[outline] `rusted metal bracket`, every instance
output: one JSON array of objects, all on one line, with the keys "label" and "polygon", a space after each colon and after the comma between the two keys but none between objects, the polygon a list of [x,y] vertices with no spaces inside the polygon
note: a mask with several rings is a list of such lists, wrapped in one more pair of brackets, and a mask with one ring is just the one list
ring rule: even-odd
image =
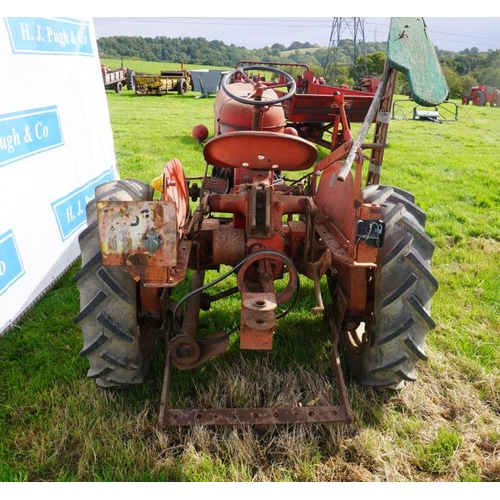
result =
[{"label": "rusted metal bracket", "polygon": [[167,332],[167,356],[158,423],[159,427],[163,429],[170,426],[223,425],[264,425],[302,423],[349,423],[352,419],[352,413],[348,399],[338,352],[339,333],[333,315],[330,315],[328,320],[332,334],[332,358],[333,370],[339,393],[339,405],[310,407],[246,408],[189,409],[175,409],[169,408],[169,400],[171,377],[171,366],[169,341]]}]

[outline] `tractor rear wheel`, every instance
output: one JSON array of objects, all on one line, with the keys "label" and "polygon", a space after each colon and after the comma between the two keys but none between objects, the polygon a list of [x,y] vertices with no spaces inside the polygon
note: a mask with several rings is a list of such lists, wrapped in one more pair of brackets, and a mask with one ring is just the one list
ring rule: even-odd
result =
[{"label": "tractor rear wheel", "polygon": [[80,295],[80,313],[75,319],[82,329],[83,337],[83,348],[80,355],[88,358],[90,366],[87,374],[89,378],[94,378],[100,387],[122,387],[142,383],[148,370],[156,338],[156,330],[138,324],[137,311],[137,283],[125,270],[117,266],[104,266],[102,262],[96,207],[97,201],[147,201],[153,198],[153,187],[139,181],[129,179],[108,182],[97,187],[95,193],[95,199],[87,204],[87,228],[78,236],[82,260],[82,266],[75,279]]},{"label": "tractor rear wheel", "polygon": [[377,268],[368,272],[368,304],[364,322],[341,334],[341,342],[351,377],[362,385],[380,388],[401,389],[407,381],[416,381],[415,366],[418,361],[427,359],[423,348],[428,331],[436,326],[430,316],[431,299],[438,287],[437,281],[430,272],[430,263],[435,244],[424,232],[425,214],[414,202],[414,196],[405,191],[385,186],[369,186],[363,189],[364,203],[379,203],[386,226],[385,240],[377,259]]},{"label": "tractor rear wheel", "polygon": [[482,91],[477,91],[474,95],[473,101],[474,99],[474,105],[479,106],[485,106],[486,102],[486,97],[484,92]]},{"label": "tractor rear wheel", "polygon": [[128,90],[135,90],[136,86],[135,81],[135,72],[132,70],[128,70],[126,74],[126,85]]}]

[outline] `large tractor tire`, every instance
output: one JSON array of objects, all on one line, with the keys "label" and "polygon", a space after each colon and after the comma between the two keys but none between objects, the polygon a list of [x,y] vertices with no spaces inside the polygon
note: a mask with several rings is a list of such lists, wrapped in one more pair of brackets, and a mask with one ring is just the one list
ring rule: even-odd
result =
[{"label": "large tractor tire", "polygon": [[98,228],[96,205],[97,201],[145,201],[152,200],[154,188],[140,181],[128,179],[108,182],[97,187],[95,193],[95,199],[87,204],[87,227],[79,236],[82,266],[75,279],[80,295],[80,313],[75,319],[82,329],[83,337],[83,348],[80,355],[88,358],[90,366],[87,376],[96,380],[97,385],[103,387],[124,387],[142,383],[148,371],[156,337],[156,330],[138,324],[137,309],[137,282],[124,270],[118,266],[103,266]]},{"label": "large tractor tire", "polygon": [[474,94],[473,101],[474,101],[474,105],[479,106],[485,106],[486,104],[486,97],[484,92],[482,91],[478,91]]},{"label": "large tractor tire", "polygon": [[126,85],[128,90],[136,90],[135,73],[136,72],[132,70],[128,70],[126,74]]},{"label": "large tractor tire", "polygon": [[431,300],[438,287],[437,281],[430,272],[430,263],[435,243],[424,233],[425,213],[415,205],[413,194],[395,188],[380,186],[369,186],[363,189],[364,203],[376,203],[380,205],[386,226],[385,240],[377,259],[377,268],[373,270],[369,280],[368,303],[365,322],[350,331],[342,331],[341,342],[351,377],[362,385],[378,388],[401,389],[407,381],[416,381],[415,366],[418,361],[428,359],[423,349],[428,331],[436,326],[430,316],[430,306]]}]

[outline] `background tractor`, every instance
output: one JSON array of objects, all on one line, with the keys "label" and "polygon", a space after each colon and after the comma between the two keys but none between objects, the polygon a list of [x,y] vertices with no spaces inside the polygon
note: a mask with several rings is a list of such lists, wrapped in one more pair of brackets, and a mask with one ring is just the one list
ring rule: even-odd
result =
[{"label": "background tractor", "polygon": [[464,104],[468,104],[471,102],[476,106],[485,106],[488,102],[491,107],[500,107],[500,90],[488,85],[472,86],[469,93],[470,94],[463,97],[462,102]]},{"label": "background tractor", "polygon": [[[397,69],[407,75],[415,101],[424,106],[435,106],[449,93],[422,18],[394,18],[391,23],[386,66],[376,94],[324,85],[306,66],[296,78],[274,63],[240,64],[224,77],[214,103],[214,137],[208,140],[208,128],[201,123],[192,134],[203,145],[204,169],[201,185],[186,177],[178,158],[168,160],[163,173],[149,185],[134,179],[112,181],[99,186],[87,209],[88,226],[79,237],[83,266],[77,277],[81,308],[76,320],[83,330],[83,355],[89,359],[89,375],[102,387],[123,387],[144,382],[159,328],[166,331],[166,361],[159,420],[160,427],[179,425],[280,424],[284,423],[350,421],[351,413],[338,352],[340,344],[350,376],[364,386],[398,389],[416,378],[415,365],[425,358],[425,337],[434,326],[429,305],[438,285],[430,269],[434,245],[425,232],[425,215],[408,191],[379,183]],[[236,408],[171,408],[169,395],[172,365],[177,370],[196,369],[227,350],[230,337],[238,336],[241,350],[272,351],[276,323],[298,303],[301,278],[313,283],[314,299],[311,315],[322,315],[331,333],[332,365],[340,396],[338,405],[310,407]],[[200,334],[200,310],[209,311],[228,296],[239,296],[240,321],[237,328]],[[210,293],[212,286],[234,276],[237,285],[220,294]],[[187,282],[190,289],[179,299],[173,300],[173,291]],[[220,271],[215,281],[206,281],[207,271]],[[355,139],[350,127],[355,121],[362,125]],[[317,146],[326,146],[328,153],[321,159]],[[373,143],[364,140],[373,125]]]}]

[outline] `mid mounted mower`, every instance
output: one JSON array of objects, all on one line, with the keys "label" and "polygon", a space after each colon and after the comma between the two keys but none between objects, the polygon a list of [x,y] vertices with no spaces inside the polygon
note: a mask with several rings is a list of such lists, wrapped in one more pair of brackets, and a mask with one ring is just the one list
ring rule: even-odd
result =
[{"label": "mid mounted mower", "polygon": [[[445,100],[448,90],[422,18],[393,18],[391,24],[385,70],[375,94],[326,85],[307,68],[296,79],[273,63],[241,64],[225,76],[214,103],[214,137],[208,141],[208,128],[200,124],[192,133],[203,146],[204,170],[200,186],[186,175],[178,158],[169,160],[162,174],[150,184],[131,179],[108,182],[98,187],[87,209],[88,226],[79,237],[83,266],[76,279],[82,308],[76,320],[83,330],[83,355],[89,359],[89,375],[103,388],[124,387],[144,382],[159,329],[166,332],[166,366],[158,426],[180,425],[279,424],[285,423],[350,421],[351,413],[338,350],[342,350],[346,369],[361,386],[398,389],[416,378],[416,363],[426,359],[425,340],[434,323],[430,315],[430,302],[438,286],[430,267],[434,244],[424,231],[425,215],[408,191],[379,183],[397,69],[406,73],[415,102],[432,107]],[[234,408],[170,408],[171,370],[194,370],[226,351],[230,336],[238,335],[241,350],[272,351],[276,325],[285,312],[297,303],[301,278],[312,281],[315,301],[311,315],[322,315],[331,334],[333,368],[340,396],[340,405],[312,407]],[[228,295],[239,297],[240,321],[237,329],[200,335],[200,310],[206,311]],[[220,271],[217,282],[228,276],[236,277],[237,286],[217,296],[206,293],[214,283],[206,281],[206,272]],[[189,291],[174,301],[173,291],[189,282]],[[328,147],[328,154],[318,161],[318,146]],[[357,137],[352,136],[351,123],[362,123]],[[374,126],[374,142],[364,142],[370,127]],[[274,285],[283,278],[285,283],[279,290]]]}]

